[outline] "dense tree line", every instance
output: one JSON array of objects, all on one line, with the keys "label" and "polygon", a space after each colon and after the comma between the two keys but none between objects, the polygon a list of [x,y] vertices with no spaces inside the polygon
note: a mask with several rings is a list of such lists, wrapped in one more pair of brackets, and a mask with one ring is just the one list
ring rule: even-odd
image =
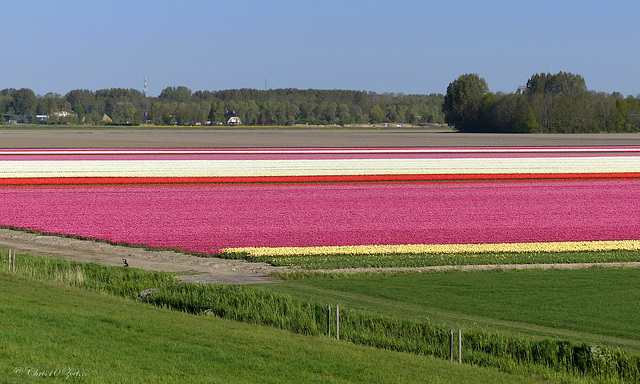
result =
[{"label": "dense tree line", "polygon": [[444,97],[443,110],[446,122],[460,132],[565,133],[592,132],[640,132],[640,95],[624,97],[619,93],[611,94],[589,91],[582,76],[564,72],[555,74],[543,73],[533,75],[527,82],[526,88],[520,93],[507,94],[501,93],[496,94],[489,92],[486,81],[476,74],[464,74],[450,84]]},{"label": "dense tree line", "polygon": [[188,87],[166,87],[158,97],[145,97],[140,91],[132,89],[72,90],[64,96],[52,93],[37,97],[30,89],[5,89],[0,92],[0,114],[8,116],[25,116],[48,115],[48,124],[101,124],[106,114],[115,124],[195,125],[200,124],[223,124],[226,111],[234,111],[244,124],[253,125],[330,124],[391,123],[445,123],[441,107],[444,98],[442,94],[417,95],[341,90],[316,90],[280,89],[268,90],[242,89],[192,92]]}]

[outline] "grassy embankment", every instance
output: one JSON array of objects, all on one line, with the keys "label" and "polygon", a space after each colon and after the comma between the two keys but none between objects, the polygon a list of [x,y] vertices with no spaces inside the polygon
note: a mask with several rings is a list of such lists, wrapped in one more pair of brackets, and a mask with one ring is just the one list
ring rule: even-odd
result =
[{"label": "grassy embankment", "polygon": [[[268,325],[299,333],[321,337],[326,332],[324,306],[314,301],[300,300],[287,295],[248,288],[215,285],[181,284],[174,282],[169,274],[87,264],[30,256],[19,256],[16,270],[17,274],[132,298],[142,289],[160,287],[147,301],[157,305],[196,314],[205,314],[252,323]],[[625,352],[601,348],[593,345],[571,341],[525,338],[470,328],[464,328],[463,360],[469,363],[494,367],[505,371],[585,382],[604,379],[637,381],[640,376],[640,357]],[[448,328],[422,320],[393,317],[344,307],[341,311],[341,338],[356,343],[412,353],[448,357]],[[397,298],[401,301],[412,297],[405,292]],[[370,284],[365,282],[363,290],[371,291]],[[410,281],[400,283],[411,288]]]},{"label": "grassy embankment", "polygon": [[56,286],[0,272],[0,319],[0,381],[4,383],[48,382],[109,383],[158,383],[181,382],[199,383],[260,382],[287,382],[436,383],[534,383],[534,380],[467,365],[459,365],[425,356],[420,356],[337,342],[324,337],[307,337],[268,327],[260,327],[222,319],[200,316],[144,305],[129,300],[76,289]]}]

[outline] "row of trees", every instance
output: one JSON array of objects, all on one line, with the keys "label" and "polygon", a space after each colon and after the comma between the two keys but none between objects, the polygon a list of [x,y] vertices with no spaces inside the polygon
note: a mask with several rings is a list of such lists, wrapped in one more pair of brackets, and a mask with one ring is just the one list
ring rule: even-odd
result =
[{"label": "row of trees", "polygon": [[[5,89],[0,92],[0,114],[11,116],[48,115],[48,123],[94,124],[102,122],[105,114],[117,124],[193,125],[198,124],[223,124],[225,112],[234,111],[244,124],[255,125],[324,124],[395,123],[444,123],[444,115],[441,109],[443,98],[442,94],[420,95],[411,95],[340,90],[309,90],[287,89],[262,90],[246,89],[192,92],[188,87],[166,87],[158,97],[146,97],[135,89],[73,90],[63,96],[52,93],[37,97],[31,89]],[[60,116],[60,111],[66,111],[72,114]]]},{"label": "row of trees", "polygon": [[640,97],[629,96],[625,98],[619,93],[608,94],[589,91],[582,76],[564,72],[555,74],[543,73],[534,75],[529,79],[523,92],[511,94],[491,93],[485,80],[476,74],[464,74],[448,85],[442,109],[447,123],[462,132],[520,132],[561,133],[596,132],[633,132],[640,131]]}]

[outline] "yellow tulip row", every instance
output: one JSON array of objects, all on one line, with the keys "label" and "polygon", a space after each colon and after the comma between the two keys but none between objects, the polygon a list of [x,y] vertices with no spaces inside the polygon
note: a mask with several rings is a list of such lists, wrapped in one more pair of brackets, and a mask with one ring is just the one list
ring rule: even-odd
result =
[{"label": "yellow tulip row", "polygon": [[623,240],[619,241],[596,241],[562,242],[514,243],[480,244],[418,244],[396,245],[372,245],[338,246],[300,247],[251,247],[222,249],[226,253],[245,253],[250,256],[256,257],[263,256],[291,256],[314,255],[349,254],[420,254],[430,253],[443,254],[468,253],[511,252],[555,252],[588,251],[635,250],[640,250],[640,240]]}]

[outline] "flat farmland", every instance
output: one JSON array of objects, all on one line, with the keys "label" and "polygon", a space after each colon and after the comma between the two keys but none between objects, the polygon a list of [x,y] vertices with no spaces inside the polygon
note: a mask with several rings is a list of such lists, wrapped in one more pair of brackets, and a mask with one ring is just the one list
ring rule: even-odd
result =
[{"label": "flat farmland", "polygon": [[[571,375],[577,372],[635,382],[640,375],[640,359],[635,341],[637,312],[623,302],[635,300],[638,290],[632,287],[622,298],[622,287],[632,286],[638,271],[586,270],[587,275],[564,271],[446,273],[399,276],[376,274],[345,277],[334,269],[463,265],[613,262],[638,262],[640,214],[635,202],[640,186],[640,135],[471,135],[435,130],[291,129],[158,129],[33,130],[26,128],[0,131],[0,248],[30,248],[30,241],[54,250],[49,234],[61,234],[69,245],[60,254],[72,249],[78,259],[86,261],[77,245],[83,239],[94,239],[92,252],[103,264],[120,265],[126,256],[131,268],[121,268],[123,274],[150,268],[174,272],[197,271],[216,282],[222,266],[227,274],[263,276],[279,267],[287,278],[306,280],[252,289],[229,290],[229,298],[242,297],[246,304],[211,301],[226,296],[212,291],[224,285],[175,285],[174,276],[167,274],[167,286],[149,300],[160,305],[172,302],[171,308],[254,322],[319,336],[326,321],[326,304],[341,304],[344,339],[396,350],[447,356],[448,327],[466,327],[465,342],[474,348],[463,360],[512,372],[541,372],[549,367]],[[171,252],[160,258],[143,260],[120,248],[107,259],[103,246],[132,245],[151,253]],[[72,263],[62,275],[54,264],[52,279],[78,279],[74,284],[89,286],[83,267]],[[262,318],[280,302],[284,312],[273,319]],[[44,269],[22,263],[17,269],[27,274]],[[254,311],[237,318],[227,310],[244,309]],[[295,306],[306,320],[287,312]],[[318,269],[333,269],[329,280]],[[424,317],[445,325],[426,325]],[[133,298],[141,291],[144,287],[132,287]],[[110,274],[96,273],[98,283]],[[416,337],[429,343],[412,345]],[[195,260],[218,260],[204,265]],[[253,272],[239,264],[256,266]],[[574,305],[567,313],[557,310]],[[426,259],[436,254],[442,261]],[[615,365],[602,365],[613,358]]]},{"label": "flat farmland", "polygon": [[330,128],[322,129],[181,129],[100,129],[47,129],[25,128],[15,129],[0,126],[0,148],[197,148],[244,148],[267,147],[400,147],[409,146],[413,147],[502,146],[581,146],[640,145],[640,133],[616,134],[484,134],[458,133],[449,130],[417,129],[365,129],[361,128],[341,129]]}]

